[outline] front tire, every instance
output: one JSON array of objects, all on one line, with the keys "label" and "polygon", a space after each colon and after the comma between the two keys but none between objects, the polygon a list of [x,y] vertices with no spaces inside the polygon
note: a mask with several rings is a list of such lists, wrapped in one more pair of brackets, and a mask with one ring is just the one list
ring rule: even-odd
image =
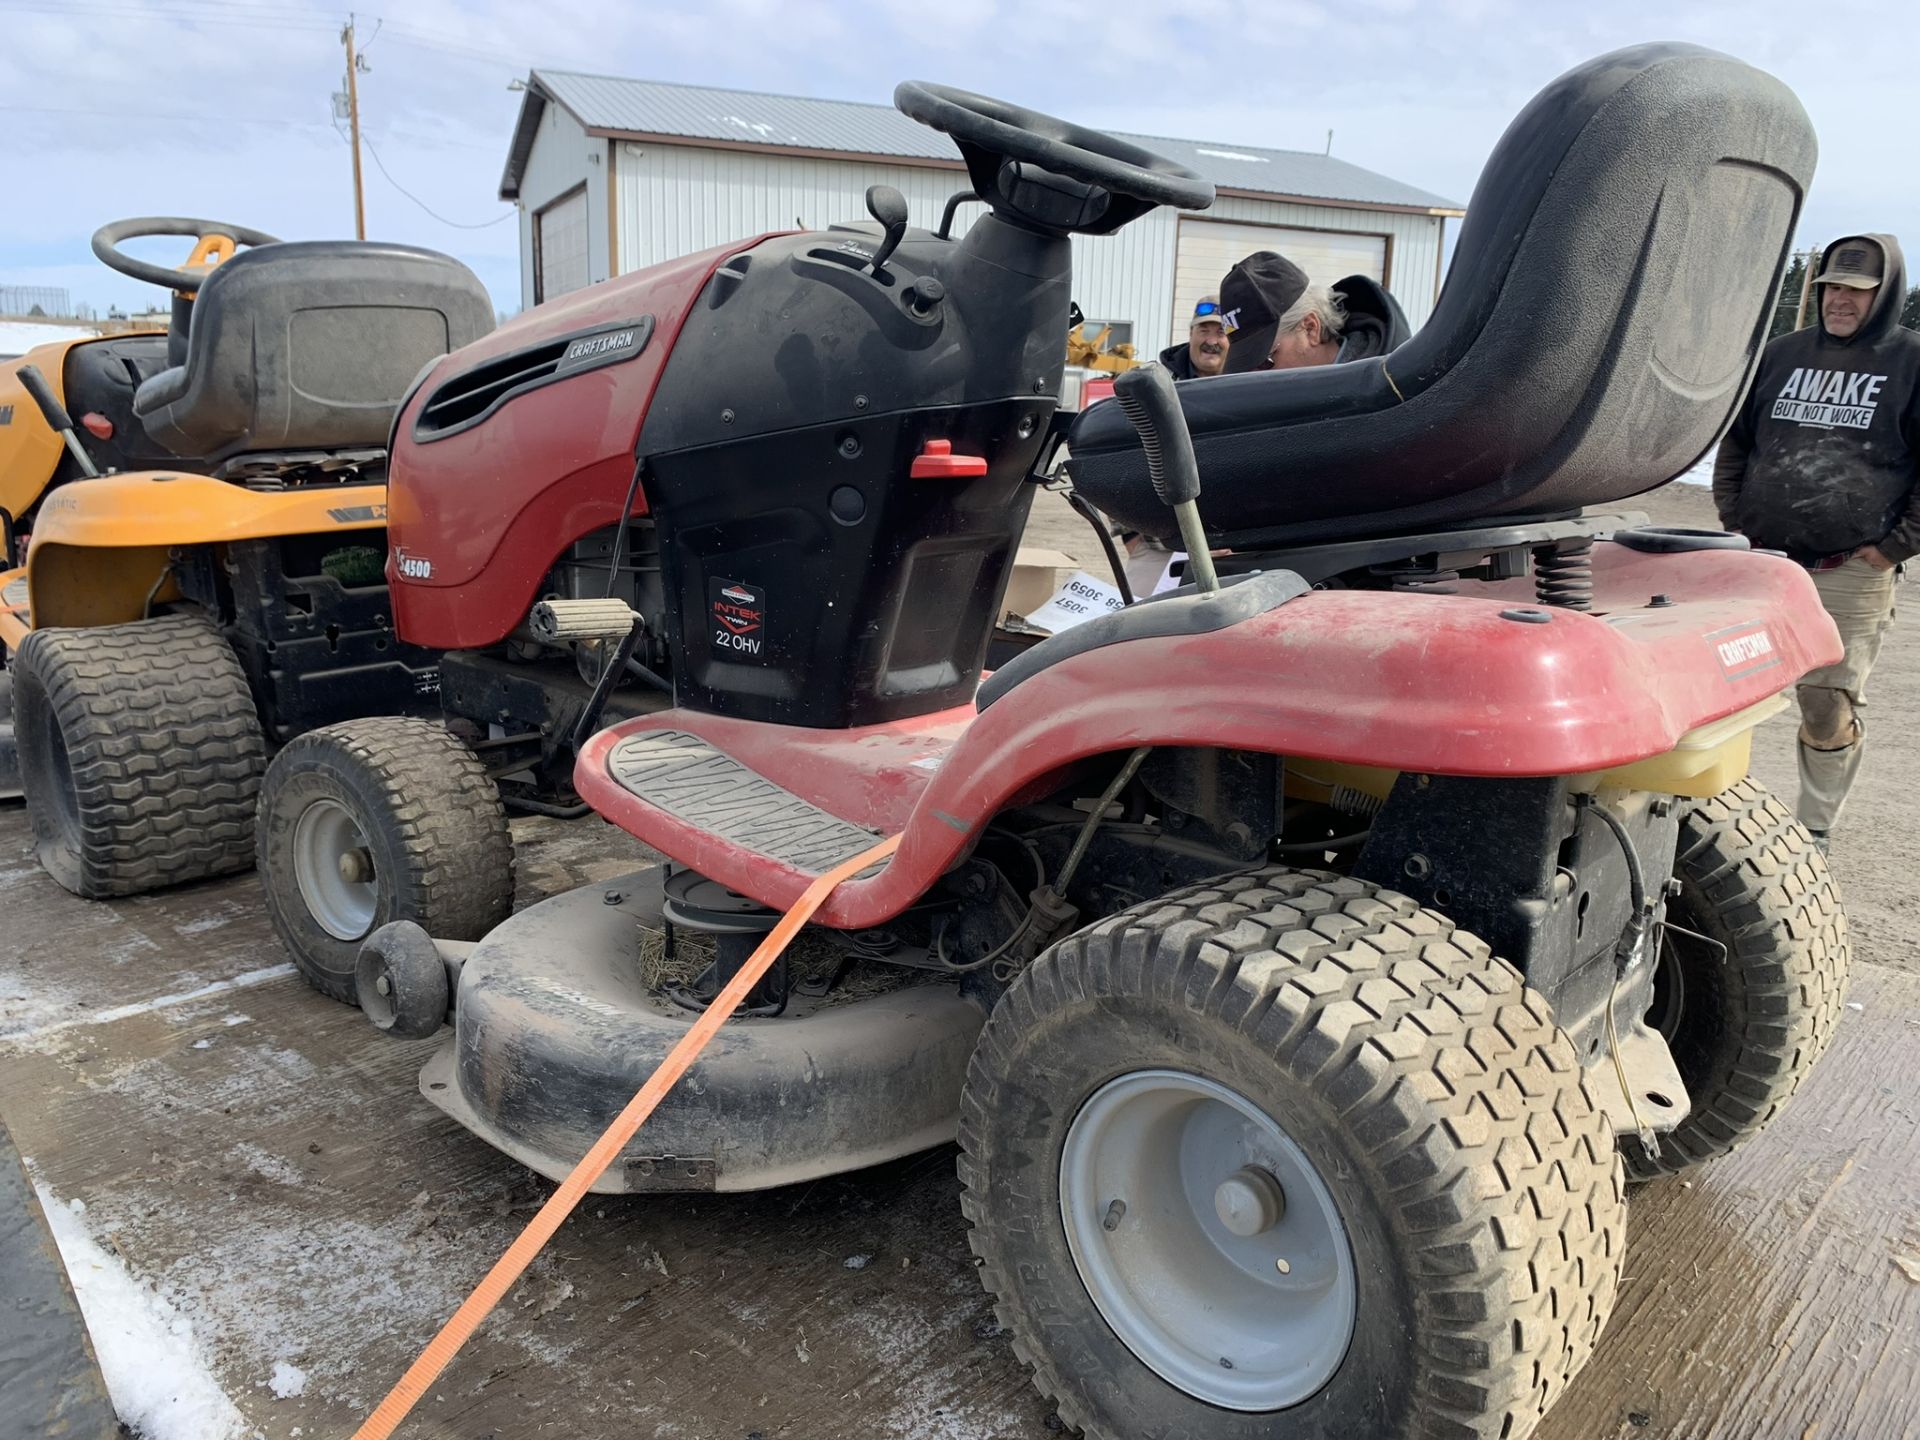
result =
[{"label": "front tire", "polygon": [[1708,800],[1692,802],[1683,813],[1675,872],[1682,890],[1668,905],[1673,921],[1710,939],[1710,945],[1670,930],[1663,934],[1649,1023],[1665,1036],[1692,1102],[1688,1116],[1649,1153],[1635,1137],[1622,1137],[1621,1145],[1630,1179],[1649,1180],[1673,1175],[1729,1153],[1764,1128],[1800,1087],[1833,1038],[1843,1006],[1851,964],[1844,911],[1827,862],[1804,827],[1764,788],[1749,779]]},{"label": "front tire", "polygon": [[244,870],[252,864],[255,809],[267,748],[245,675],[220,629],[202,617],[182,615],[111,626],[35,631],[26,637],[14,664],[14,715],[21,776],[39,862],[62,887],[88,899],[119,897]]},{"label": "front tire", "polygon": [[257,859],[272,923],[299,971],[316,990],[344,1003],[357,1004],[355,970],[363,941],[394,920],[411,920],[438,939],[477,940],[510,914],[514,887],[512,842],[499,792],[471,749],[437,723],[415,718],[370,718],[321,727],[289,742],[270,766],[261,795]]},{"label": "front tire", "polygon": [[[1063,1418],[1097,1440],[1160,1433],[1242,1439],[1526,1435],[1590,1355],[1614,1299],[1624,1242],[1623,1184],[1610,1130],[1545,1002],[1483,944],[1404,896],[1331,875],[1273,869],[1209,883],[1123,912],[1053,946],[1022,975],[997,1006],[971,1062],[960,1124],[962,1206],[997,1314]],[[1121,1146],[1119,1162],[1083,1164],[1089,1124]],[[1128,1117],[1128,1086],[1158,1100]],[[1127,1163],[1126,1145],[1157,1152]],[[1186,1166],[1177,1184],[1153,1178]]]}]

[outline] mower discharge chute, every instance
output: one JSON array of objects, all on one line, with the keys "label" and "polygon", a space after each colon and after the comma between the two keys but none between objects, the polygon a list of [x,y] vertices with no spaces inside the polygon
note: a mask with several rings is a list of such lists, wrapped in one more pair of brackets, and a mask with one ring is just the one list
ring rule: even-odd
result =
[{"label": "mower discharge chute", "polygon": [[[8,655],[21,778],[40,862],[61,885],[87,898],[119,897],[252,865],[256,797],[269,752],[310,727],[358,715],[434,711],[436,657],[396,638],[384,579],[387,445],[395,407],[422,364],[484,336],[494,320],[484,288],[458,261],[414,247],[352,242],[292,242],[219,222],[164,218],[117,221],[94,235],[94,252],[113,269],[173,290],[171,328],[42,346],[0,372],[0,528],[0,645]],[[198,237],[184,267],[159,266],[125,253],[122,242],[149,236]]]},{"label": "mower discharge chute", "polygon": [[892,224],[758,239],[614,281],[534,311],[432,369],[401,411],[393,461],[396,615],[417,643],[511,651],[621,598],[600,636],[672,683],[672,700],[587,737],[573,776],[579,795],[670,863],[538,903],[469,946],[396,923],[362,947],[357,982],[371,1018],[401,1036],[454,1030],[420,1076],[425,1096],[490,1143],[552,1177],[567,1173],[774,922],[821,875],[896,834],[897,853],[839,885],[804,935],[596,1185],[601,1191],[742,1190],[809,1179],[959,1138],[962,1204],[996,1309],[1065,1419],[1093,1436],[1525,1436],[1590,1355],[1613,1302],[1625,1240],[1623,1185],[1723,1154],[1772,1118],[1831,1038],[1847,973],[1845,927],[1825,864],[1795,821],[1746,777],[1750,732],[1839,642],[1803,570],[1729,535],[1650,530],[1601,507],[1664,483],[1711,447],[1749,383],[1815,155],[1807,117],[1784,86],[1739,62],[1690,46],[1639,46],[1570,71],[1522,113],[1487,164],[1433,319],[1391,351],[1324,368],[1162,384],[1139,371],[1067,436],[1078,491],[1115,518],[1170,542],[1203,524],[1220,575],[1046,639],[981,682],[982,660],[1059,386],[1071,233],[1107,232],[1156,204],[1205,205],[1209,187],[1161,160],[1064,122],[966,93],[904,84],[896,103],[954,137],[989,213],[957,241]]}]

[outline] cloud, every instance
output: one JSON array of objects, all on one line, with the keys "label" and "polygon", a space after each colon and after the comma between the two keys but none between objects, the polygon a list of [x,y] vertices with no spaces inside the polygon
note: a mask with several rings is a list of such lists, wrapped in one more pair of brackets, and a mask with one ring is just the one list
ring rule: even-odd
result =
[{"label": "cloud", "polygon": [[[1805,243],[1863,227],[1920,235],[1920,200],[1906,183],[1910,58],[1920,40],[1920,8],[1878,15],[1868,46],[1810,23],[1800,0],[1547,7],[1507,0],[1109,0],[986,0],[930,10],[918,0],[721,0],[709,3],[386,0],[383,17],[361,15],[358,32],[368,57],[360,85],[365,131],[394,180],[440,215],[472,225],[506,213],[495,192],[520,98],[507,85],[533,65],[885,103],[898,79],[925,78],[972,87],[1089,124],[1219,142],[1320,150],[1331,128],[1336,156],[1464,201],[1490,148],[1530,95],[1572,63],[1650,37],[1690,40],[1734,53],[1777,74],[1798,92],[1826,143],[1801,233]],[[343,81],[338,11],[300,0],[16,0],[0,55],[0,108],[11,138],[10,205],[0,208],[0,282],[61,273],[77,299],[146,305],[152,292],[98,268],[86,237],[105,220],[138,213],[203,214],[301,238],[352,234],[350,162],[328,99]],[[443,249],[471,263],[506,309],[517,305],[517,226],[462,230],[433,220],[368,161],[365,182],[370,235]]]}]

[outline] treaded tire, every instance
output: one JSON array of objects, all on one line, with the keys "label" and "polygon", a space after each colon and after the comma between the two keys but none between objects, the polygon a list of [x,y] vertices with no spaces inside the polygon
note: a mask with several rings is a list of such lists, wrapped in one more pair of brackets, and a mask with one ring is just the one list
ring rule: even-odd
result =
[{"label": "treaded tire", "polygon": [[[1127,910],[1057,944],[1029,967],[998,1004],[972,1059],[960,1122],[962,1208],[997,1316],[1063,1419],[1096,1440],[1177,1434],[1219,1440],[1349,1440],[1353,1437],[1523,1437],[1589,1357],[1615,1298],[1625,1235],[1623,1184],[1611,1129],[1584,1083],[1574,1050],[1543,999],[1481,942],[1405,896],[1330,874],[1273,869],[1198,886]],[[1121,1342],[1092,1303],[1065,1241],[1058,1177],[1064,1135],[1087,1098],[1115,1076],[1153,1067],[1182,1070],[1229,1085],[1279,1121],[1331,1190],[1352,1248],[1358,1287],[1355,1333],[1337,1372],[1316,1394],[1283,1410],[1250,1414],[1211,1407],[1164,1382]]]},{"label": "treaded tire", "polygon": [[14,666],[15,735],[37,856],[51,877],[74,894],[97,899],[141,894],[162,887],[245,870],[252,864],[254,814],[267,748],[245,675],[220,629],[202,617],[182,615],[112,626],[34,631],[24,640]]},{"label": "treaded tire", "polygon": [[[258,864],[272,924],[297,968],[315,989],[337,1000],[357,1005],[355,974],[359,951],[365,938],[394,920],[412,920],[438,939],[477,940],[509,915],[514,891],[514,859],[507,817],[496,787],[471,749],[436,721],[375,716],[322,727],[293,739],[273,760],[262,789],[258,835]],[[294,851],[300,814],[316,803],[329,801],[348,812],[365,838],[373,869],[374,906],[363,933],[348,939],[328,932],[309,906],[297,878]]]},{"label": "treaded tire", "polygon": [[[1668,906],[1674,921],[1727,946],[1725,962],[1713,948],[1670,934],[1663,941],[1681,968],[1683,999],[1669,1044],[1691,1100],[1690,1114],[1649,1154],[1636,1137],[1622,1136],[1621,1146],[1630,1179],[1647,1180],[1673,1175],[1726,1154],[1763,1129],[1792,1097],[1832,1041],[1843,1007],[1851,961],[1844,909],[1826,861],[1803,826],[1763,787],[1749,779],[1683,810],[1675,873],[1682,891]],[[1665,1001],[1666,977],[1656,971],[1655,1016]]]}]

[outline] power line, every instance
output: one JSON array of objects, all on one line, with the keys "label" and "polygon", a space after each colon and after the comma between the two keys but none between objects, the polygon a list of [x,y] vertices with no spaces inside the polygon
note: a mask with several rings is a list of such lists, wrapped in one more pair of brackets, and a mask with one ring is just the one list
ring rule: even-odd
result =
[{"label": "power line", "polygon": [[386,168],[369,136],[363,130],[361,139],[381,173],[396,190],[437,221],[453,228],[476,230],[490,228],[515,217],[517,211],[511,210],[487,222],[469,223],[454,221],[442,216],[397,181]]},{"label": "power line", "polygon": [[64,18],[79,15],[97,19],[168,20],[190,24],[257,28],[289,32],[328,33],[334,27],[311,12],[215,12],[192,10],[175,10],[151,6],[135,6],[126,3],[84,4],[69,0],[52,4],[45,0],[16,1],[0,6],[0,13],[28,15],[47,15]]},{"label": "power line", "polygon": [[131,114],[142,120],[190,123],[216,124],[225,127],[252,125],[286,129],[317,129],[330,128],[324,122],[284,120],[255,116],[208,113],[198,114],[179,114],[140,110],[130,111],[125,107],[117,105],[110,114],[98,109],[83,109],[4,104],[0,106],[0,112],[36,114],[86,118],[109,121]]}]

